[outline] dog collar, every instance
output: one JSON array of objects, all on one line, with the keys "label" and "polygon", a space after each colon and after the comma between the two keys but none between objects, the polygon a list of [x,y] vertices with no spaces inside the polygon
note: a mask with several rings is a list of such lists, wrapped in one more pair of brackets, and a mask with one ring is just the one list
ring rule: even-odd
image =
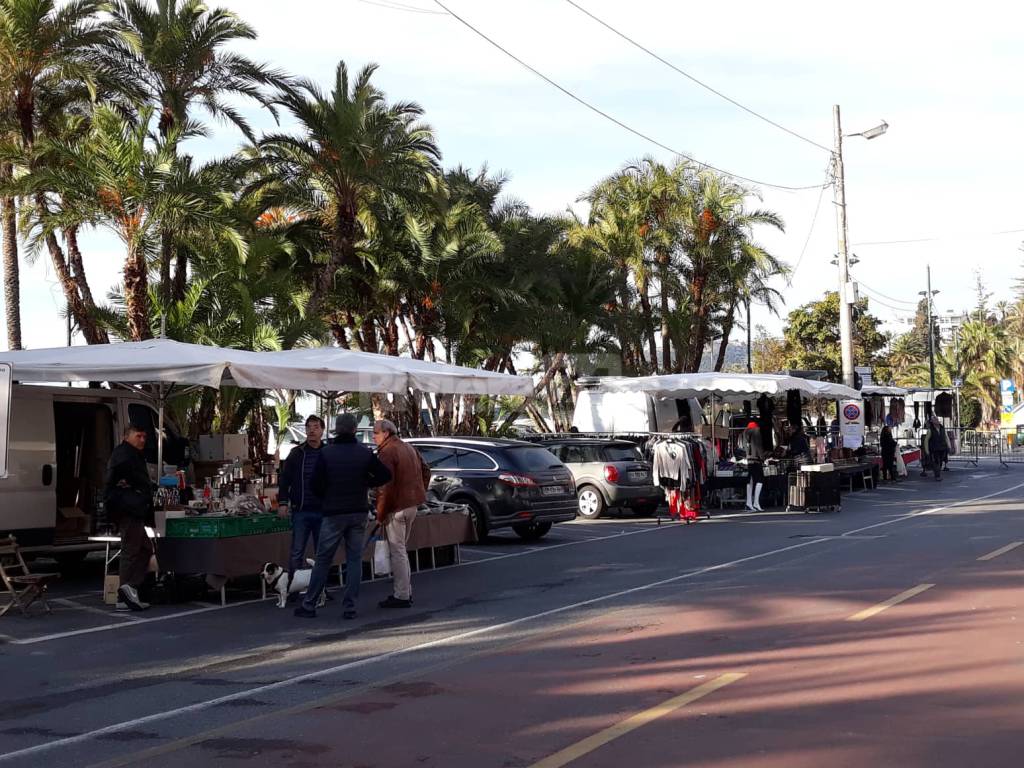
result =
[{"label": "dog collar", "polygon": [[271,589],[275,588],[283,575],[287,572],[282,569],[275,578],[269,585]]}]

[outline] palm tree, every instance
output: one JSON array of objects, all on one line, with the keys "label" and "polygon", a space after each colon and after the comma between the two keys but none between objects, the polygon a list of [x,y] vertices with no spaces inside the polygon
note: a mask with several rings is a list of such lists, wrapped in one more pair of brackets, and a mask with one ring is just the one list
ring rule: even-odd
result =
[{"label": "palm tree", "polygon": [[[227,232],[231,229],[218,214],[219,190],[199,171],[177,158],[176,143],[198,130],[189,123],[176,125],[167,138],[153,137],[150,131],[153,109],[144,107],[137,122],[126,120],[110,106],[97,107],[88,134],[80,142],[55,141],[46,148],[47,160],[24,180],[27,188],[36,193],[51,189],[60,190],[59,200],[38,208],[31,226],[37,233],[34,243],[52,237],[54,232],[84,226],[103,226],[114,232],[125,246],[124,295],[129,339],[140,340],[152,336],[148,284],[148,258],[154,253],[159,232],[168,227],[183,235],[201,230]],[[235,238],[239,248],[245,245]]]},{"label": "palm tree", "polygon": [[262,183],[276,191],[281,203],[301,217],[318,221],[326,242],[326,260],[314,281],[305,312],[314,317],[331,294],[337,272],[344,267],[358,271],[357,247],[365,232],[359,218],[377,202],[387,206],[399,200],[414,201],[428,194],[428,177],[439,172],[438,161],[440,156],[431,127],[419,122],[424,110],[412,102],[387,103],[384,94],[370,82],[377,66],[368,64],[350,83],[349,70],[343,61],[337,65],[334,87],[330,94],[324,94],[314,82],[304,80],[295,88],[283,90],[274,100],[298,121],[299,135],[270,134],[259,143],[269,171]]},{"label": "palm tree", "polygon": [[[69,92],[81,96],[82,86],[94,93],[96,88],[95,51],[106,35],[106,26],[97,16],[104,5],[100,0],[71,0],[57,8],[54,0],[0,0],[0,124],[7,127],[3,134],[16,137],[22,163],[31,163],[40,113],[40,100],[46,94],[57,111],[66,106]],[[0,215],[4,244],[4,268],[8,341],[12,349],[21,346],[18,286],[19,278],[15,199],[6,193],[0,200]],[[77,282],[55,234],[50,234],[46,243],[72,312],[84,331],[94,330],[88,318],[90,299],[81,295],[84,273]],[[6,159],[0,163],[0,185],[9,185],[13,176],[15,154],[5,150]],[[103,341],[102,334],[90,333],[89,341]],[[33,201],[40,206],[41,196]]]},{"label": "palm tree", "polygon": [[[159,111],[158,131],[165,140],[175,128],[189,120],[194,106],[198,106],[214,118],[225,120],[237,126],[249,140],[256,141],[251,128],[240,111],[227,100],[242,95],[267,106],[266,87],[284,87],[290,82],[284,74],[226,49],[238,41],[256,39],[256,31],[233,13],[223,8],[210,8],[201,0],[117,0],[112,7],[113,28],[118,32],[106,41],[106,64],[122,84],[126,94],[138,105],[152,105]],[[176,247],[173,231],[165,230],[160,233],[160,276],[161,298],[164,303],[183,297],[187,278],[187,250]],[[172,283],[171,260],[176,264]]]}]

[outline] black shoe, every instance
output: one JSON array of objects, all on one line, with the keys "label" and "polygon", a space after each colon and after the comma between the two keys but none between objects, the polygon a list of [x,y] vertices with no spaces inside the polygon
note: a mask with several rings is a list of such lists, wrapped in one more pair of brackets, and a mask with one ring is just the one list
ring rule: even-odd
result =
[{"label": "black shoe", "polygon": [[316,618],[317,614],[315,610],[308,609],[301,605],[294,610],[294,616],[302,618]]},{"label": "black shoe", "polygon": [[392,595],[377,604],[381,608],[408,608],[412,606],[412,599],[406,600],[398,599]]},{"label": "black shoe", "polygon": [[343,612],[343,619],[348,620],[353,620],[357,618],[357,613],[355,609],[351,609]]}]

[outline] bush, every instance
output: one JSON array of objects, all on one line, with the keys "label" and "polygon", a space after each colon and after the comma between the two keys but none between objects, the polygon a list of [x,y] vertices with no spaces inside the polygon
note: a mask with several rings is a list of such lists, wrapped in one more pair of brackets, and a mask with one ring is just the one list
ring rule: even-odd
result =
[{"label": "bush", "polygon": [[960,414],[960,421],[962,429],[976,429],[980,425],[982,417],[982,412],[980,404],[977,399],[971,398],[969,399],[961,399]]}]

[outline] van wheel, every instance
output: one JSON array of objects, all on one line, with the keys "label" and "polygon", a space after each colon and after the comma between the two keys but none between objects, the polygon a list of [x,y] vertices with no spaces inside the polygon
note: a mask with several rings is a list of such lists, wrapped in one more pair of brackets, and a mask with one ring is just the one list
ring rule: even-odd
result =
[{"label": "van wheel", "polygon": [[514,525],[513,530],[522,540],[531,541],[539,540],[551,530],[552,522],[532,522],[530,523],[523,523]]},{"label": "van wheel", "polygon": [[577,495],[578,503],[578,516],[584,519],[592,520],[600,517],[605,509],[605,503],[601,492],[593,486],[587,485],[580,488]]},{"label": "van wheel", "polygon": [[463,504],[467,506],[469,510],[470,519],[477,534],[478,541],[483,542],[488,538],[489,530],[486,519],[486,516],[480,504],[471,498],[456,498],[448,500],[450,503]]}]

